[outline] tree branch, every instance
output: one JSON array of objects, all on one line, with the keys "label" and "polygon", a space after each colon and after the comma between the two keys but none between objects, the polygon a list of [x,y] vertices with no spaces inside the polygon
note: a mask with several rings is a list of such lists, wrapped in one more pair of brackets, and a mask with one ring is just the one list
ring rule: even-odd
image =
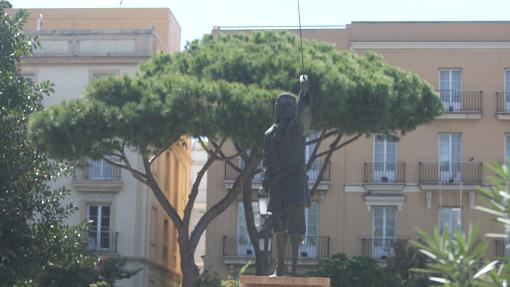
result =
[{"label": "tree branch", "polygon": [[171,148],[172,145],[171,145],[164,149],[161,149],[148,160],[149,164],[152,164],[159,155],[160,155],[167,150]]},{"label": "tree branch", "polygon": [[[199,136],[198,140],[203,149],[209,154],[212,155],[216,154],[216,152],[209,149],[205,143],[204,143],[200,137]],[[212,141],[213,140],[209,140],[210,144]]]},{"label": "tree branch", "polygon": [[254,177],[252,173],[249,178],[244,184],[242,188],[243,190],[242,195],[246,225],[248,232],[249,237],[252,244],[255,250],[259,250],[259,242],[257,236],[257,232],[254,217],[252,204],[252,194],[251,179]]},{"label": "tree branch", "polygon": [[147,175],[147,183],[148,187],[152,190],[154,195],[162,207],[166,212],[173,222],[180,233],[184,233],[183,223],[181,218],[175,209],[168,200],[164,194],[161,190],[151,171],[151,166],[146,155],[141,151],[142,159],[146,175]]},{"label": "tree branch", "polygon": [[[210,223],[214,219],[230,205],[238,196],[245,182],[250,179],[250,175],[258,164],[258,160],[248,160],[244,168],[238,176],[235,181],[233,186],[227,193],[223,198],[206,211],[204,215],[200,219],[194,229],[191,235],[190,239],[192,248],[196,248],[201,235],[205,229]],[[252,153],[256,153],[255,154],[254,158],[258,157],[261,153],[259,148],[255,148],[257,149],[252,149]]]},{"label": "tree branch", "polygon": [[317,153],[319,149],[321,144],[325,138],[326,131],[322,131],[320,136],[316,139],[310,141],[308,142],[316,143],[316,144],[313,151],[309,158],[307,164],[306,162],[306,166],[305,170],[308,171],[310,170],[316,158],[315,156]]},{"label": "tree branch", "polygon": [[120,159],[126,163],[127,164],[122,164],[118,162],[113,161],[107,157],[103,156],[102,159],[108,163],[114,166],[128,170],[134,177],[142,183],[147,184],[147,179],[146,175],[142,172],[134,168],[132,168],[127,158],[121,156]]},{"label": "tree branch", "polygon": [[337,130],[333,130],[328,132],[326,131],[324,131],[322,132],[320,137],[315,139],[310,140],[305,142],[305,145],[309,145],[328,138],[329,137],[339,132]]},{"label": "tree branch", "polygon": [[333,147],[317,155],[316,158],[321,157],[329,153],[329,151],[331,151],[333,152],[358,139],[364,133],[358,133],[357,135],[353,137],[346,141],[345,141],[338,145],[337,144],[333,145]]},{"label": "tree branch", "polygon": [[188,201],[184,211],[183,221],[183,225],[186,233],[189,237],[189,225],[194,204],[199,192],[199,187],[202,179],[206,173],[208,169],[217,158],[212,157],[208,157],[207,161],[205,162],[203,166],[197,174],[196,178],[194,182],[190,193],[188,197]]},{"label": "tree branch", "polygon": [[329,149],[317,155],[316,154],[316,158],[326,155],[324,162],[320,170],[319,174],[310,191],[311,196],[313,196],[316,192],[324,176],[324,174],[330,162],[331,158],[334,153],[334,152],[352,142],[359,138],[363,133],[358,133],[357,135],[351,138],[350,139],[339,144],[340,140],[342,136],[340,133],[331,144]]}]

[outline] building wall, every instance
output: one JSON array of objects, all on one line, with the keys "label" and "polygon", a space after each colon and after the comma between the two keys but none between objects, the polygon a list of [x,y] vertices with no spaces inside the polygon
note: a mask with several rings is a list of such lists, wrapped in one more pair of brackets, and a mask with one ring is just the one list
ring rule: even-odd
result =
[{"label": "building wall", "polygon": [[167,8],[63,8],[28,9],[30,16],[25,26],[25,31],[35,31],[37,26],[37,19],[42,13],[43,19],[43,30],[107,30],[130,29],[145,29],[154,28],[158,37],[156,44],[162,46],[161,50],[165,51],[174,52],[180,50],[180,38],[181,30],[180,26],[172,12]]},{"label": "building wall", "polygon": [[[134,76],[138,70],[139,65],[157,51],[170,51],[180,40],[180,29],[169,9],[34,9],[26,27],[27,32],[37,34],[42,48],[34,51],[34,55],[21,61],[23,73],[37,82],[49,80],[54,83],[55,93],[42,101],[46,107],[72,99],[82,98],[87,85],[98,77],[108,75],[119,76],[123,75]],[[66,200],[75,204],[80,209],[69,218],[68,224],[76,224],[88,219],[88,205],[110,205],[110,246],[100,253],[108,256],[119,255],[128,258],[127,266],[134,269],[142,268],[140,272],[132,278],[119,282],[117,286],[172,286],[181,276],[180,259],[175,228],[155,198],[150,189],[140,183],[126,170],[121,170],[119,179],[115,176],[101,180],[88,178],[70,177],[62,178],[53,185],[57,187],[64,186],[72,191]],[[191,143],[189,137],[183,137],[180,142],[174,145],[158,157],[153,165],[154,172],[167,197],[181,215],[185,206],[189,189],[189,178],[191,163]],[[143,170],[141,159],[137,152],[129,150],[127,155],[134,167]],[[35,15],[44,14],[44,31],[33,32],[35,25]]]},{"label": "building wall", "polygon": [[[396,238],[417,239],[416,227],[429,232],[439,223],[439,207],[462,207],[462,227],[465,232],[472,224],[481,223],[481,233],[503,232],[502,227],[489,221],[490,217],[472,207],[484,203],[476,193],[476,184],[424,184],[419,178],[419,161],[439,161],[439,133],[462,133],[462,161],[485,164],[504,161],[504,135],[510,132],[509,122],[496,115],[496,91],[504,91],[504,69],[510,67],[510,38],[503,32],[510,27],[510,22],[355,22],[343,29],[303,30],[303,37],[334,43],[338,49],[347,49],[360,54],[370,51],[380,54],[387,63],[414,72],[431,84],[435,90],[439,90],[439,69],[448,68],[462,69],[462,90],[482,91],[482,113],[444,114],[431,122],[403,135],[397,143],[397,161],[405,162],[405,183],[400,185],[380,184],[369,184],[364,181],[364,163],[374,161],[374,136],[364,136],[335,153],[331,162],[331,184],[322,198],[318,196],[314,199],[319,202],[319,235],[329,237],[329,254],[344,253],[350,256],[363,255],[363,239],[373,237],[374,206],[390,206],[396,209]],[[224,277],[233,276],[248,259],[241,257],[228,258],[223,255],[223,237],[237,235],[237,205],[233,204],[208,227],[205,263]],[[208,177],[208,207],[218,201],[226,192],[224,180],[224,163],[217,163],[211,167]],[[495,256],[495,240],[490,240],[488,256]],[[301,270],[314,268],[314,264],[309,265],[301,264]],[[480,178],[490,174],[485,168]],[[483,185],[489,185],[484,178]]]}]

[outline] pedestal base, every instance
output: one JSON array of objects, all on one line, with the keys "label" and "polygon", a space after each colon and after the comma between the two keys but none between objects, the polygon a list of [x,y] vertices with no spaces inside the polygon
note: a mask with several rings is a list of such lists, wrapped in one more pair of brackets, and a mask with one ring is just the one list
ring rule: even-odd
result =
[{"label": "pedestal base", "polygon": [[262,276],[240,275],[240,287],[270,287],[274,286],[281,287],[287,286],[302,287],[330,287],[330,278],[308,277],[274,277]]}]

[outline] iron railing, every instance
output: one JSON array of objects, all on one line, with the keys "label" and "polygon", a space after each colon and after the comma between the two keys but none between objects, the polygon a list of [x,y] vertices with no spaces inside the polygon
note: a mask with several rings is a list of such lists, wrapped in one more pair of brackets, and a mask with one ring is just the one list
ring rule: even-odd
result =
[{"label": "iron railing", "polygon": [[80,160],[74,168],[74,174],[72,178],[82,180],[101,180],[103,181],[116,180],[120,179],[121,175],[121,171],[120,167],[114,166],[104,161],[94,160]]},{"label": "iron railing", "polygon": [[496,92],[496,113],[501,114],[510,113],[510,92]]},{"label": "iron railing", "polygon": [[362,256],[373,258],[375,260],[385,260],[389,257],[394,256],[394,250],[395,242],[399,239],[395,238],[371,237],[362,238]]},{"label": "iron railing", "polygon": [[102,231],[98,233],[89,231],[88,249],[95,252],[102,253],[117,253],[118,232],[114,232],[110,231],[104,232]]},{"label": "iron railing", "polygon": [[483,107],[483,91],[470,91],[448,90],[438,90],[439,95],[441,100],[443,104],[445,113],[482,113]]},{"label": "iron railing", "polygon": [[[235,168],[231,166],[228,162],[225,162],[225,166],[224,173],[225,174],[224,181],[235,181],[238,175],[239,175],[239,171]],[[311,169],[307,173],[309,183],[314,183],[317,179],[320,173],[320,169],[322,166],[320,161],[316,161],[313,165]],[[329,182],[331,179],[331,169],[330,167],[331,165],[329,161],[327,165],[321,182]],[[261,183],[263,174],[261,164],[256,168],[261,171],[254,175],[252,183]],[[239,169],[242,169],[244,166],[244,160],[237,158],[229,161],[234,165]]]},{"label": "iron railing", "polygon": [[400,183],[405,183],[405,170],[406,162],[364,162],[363,173],[364,171],[364,182],[367,183],[383,184]]},{"label": "iron railing", "polygon": [[422,162],[419,162],[419,184],[456,184],[475,185],[482,184],[483,176],[483,163],[479,162],[462,162],[440,161],[426,161]]},{"label": "iron railing", "polygon": [[[299,259],[320,259],[329,257],[330,239],[328,236],[305,236],[304,241],[299,245],[298,256]],[[255,250],[248,236],[223,236],[223,257],[232,257],[251,258],[255,256]],[[288,242],[286,252],[287,257],[289,257],[291,250],[290,242]],[[271,254],[276,254],[275,249]],[[270,245],[275,246],[275,243]]]},{"label": "iron railing", "polygon": [[508,240],[502,239],[496,239],[494,240],[495,256],[497,257],[510,256],[510,243]]}]

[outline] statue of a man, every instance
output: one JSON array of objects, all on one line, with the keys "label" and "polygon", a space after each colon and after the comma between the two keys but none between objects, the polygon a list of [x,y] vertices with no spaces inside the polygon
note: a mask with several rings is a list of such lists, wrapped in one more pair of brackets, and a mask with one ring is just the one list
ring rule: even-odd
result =
[{"label": "statue of a man", "polygon": [[292,248],[292,271],[295,272],[299,245],[303,240],[306,231],[305,214],[304,208],[311,204],[310,194],[308,188],[307,177],[305,167],[305,138],[310,126],[311,118],[311,98],[308,79],[306,75],[301,75],[300,80],[302,88],[296,105],[296,97],[289,93],[283,93],[277,99],[275,105],[275,122],[264,134],[264,173],[263,184],[264,188],[270,195],[268,211],[272,214],[273,231],[276,235],[277,259],[275,275],[280,276],[287,274],[284,254],[287,242],[290,237]]}]

